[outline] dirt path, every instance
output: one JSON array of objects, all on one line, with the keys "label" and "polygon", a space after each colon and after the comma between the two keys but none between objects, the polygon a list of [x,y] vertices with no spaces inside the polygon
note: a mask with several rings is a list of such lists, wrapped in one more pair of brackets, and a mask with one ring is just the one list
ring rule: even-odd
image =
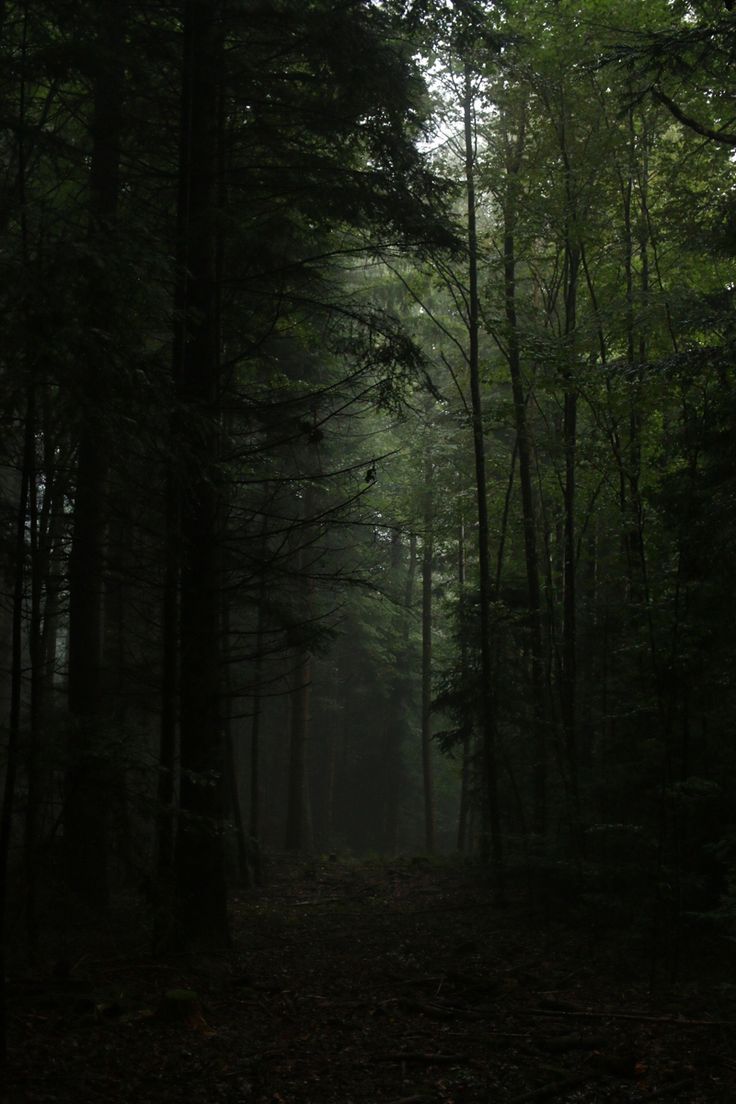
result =
[{"label": "dirt path", "polygon": [[[628,1102],[666,1100],[673,1104],[736,1103],[736,1027],[711,1021],[736,1019],[736,1007],[701,987],[649,996],[643,983],[629,982],[591,932],[550,929],[522,902],[499,910],[469,874],[426,864],[352,865],[327,863],[280,870],[270,886],[235,903],[237,951],[231,956],[161,964],[146,957],[86,955],[67,978],[16,982],[13,1017],[15,1051],[9,1081],[0,1092],[2,1104],[111,1102],[213,1104],[359,1104],[388,1101],[394,1104],[515,1104],[523,1101]],[[173,988],[196,993],[180,1019],[163,1014],[162,994]]]}]

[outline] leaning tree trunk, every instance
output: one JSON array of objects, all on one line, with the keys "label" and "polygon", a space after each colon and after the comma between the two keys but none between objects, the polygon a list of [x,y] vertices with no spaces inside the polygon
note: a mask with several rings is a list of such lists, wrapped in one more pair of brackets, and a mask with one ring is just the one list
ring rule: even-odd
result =
[{"label": "leaning tree trunk", "polygon": [[175,905],[172,937],[175,944],[221,946],[229,943],[223,840],[225,751],[219,707],[220,685],[220,551],[221,499],[218,468],[219,430],[219,329],[216,288],[218,101],[219,57],[218,6],[210,0],[184,0],[183,13],[184,51],[180,172],[178,201],[180,229],[177,300],[182,304],[175,343],[180,360],[175,369],[177,391],[183,419],[179,441],[186,477],[182,482],[179,521],[181,541],[180,592],[180,812],[175,851]]}]

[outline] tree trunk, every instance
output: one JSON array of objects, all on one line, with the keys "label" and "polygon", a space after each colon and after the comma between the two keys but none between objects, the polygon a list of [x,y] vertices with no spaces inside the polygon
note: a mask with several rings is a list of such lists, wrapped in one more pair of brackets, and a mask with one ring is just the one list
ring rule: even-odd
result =
[{"label": "tree trunk", "polygon": [[[252,714],[250,738],[250,766],[249,843],[253,853],[253,875],[256,884],[261,884],[263,880],[261,841],[262,830],[261,821],[262,784],[261,775],[261,753],[260,740],[263,703],[262,694],[262,682],[263,654],[266,619],[265,561],[261,567],[257,615],[256,640],[252,696]],[[264,561],[266,544],[264,531],[263,545]]]},{"label": "tree trunk", "polygon": [[410,669],[409,645],[410,623],[410,612],[413,601],[414,579],[416,568],[416,537],[412,534],[410,538],[409,560],[403,584],[401,578],[403,564],[401,531],[397,528],[392,533],[391,557],[392,595],[396,610],[397,644],[396,664],[392,678],[387,703],[384,736],[383,769],[384,803],[381,831],[382,837],[382,849],[385,854],[395,854],[398,847],[399,812],[402,766],[402,746],[407,734],[406,705],[408,688],[407,673]]},{"label": "tree trunk", "polygon": [[[466,851],[468,844],[468,824],[471,801],[472,742],[473,728],[470,718],[466,715],[463,720],[461,781],[458,820],[457,849],[461,854]],[[465,525],[461,519],[458,530],[458,584],[460,599],[462,603],[465,593],[466,570],[465,553]],[[467,643],[464,631],[461,635],[461,669],[463,673],[467,668]]]},{"label": "tree trunk", "polygon": [[518,449],[523,521],[525,559],[529,608],[533,725],[533,827],[536,834],[543,837],[546,829],[547,752],[546,747],[546,714],[541,592],[539,575],[532,467],[532,449],[522,375],[516,306],[516,191],[524,140],[524,126],[522,122],[514,150],[507,150],[507,192],[504,207],[504,271],[505,311],[508,330],[507,341]]},{"label": "tree trunk", "polygon": [[[27,415],[33,440],[27,443],[28,481],[28,532],[30,540],[30,572],[31,594],[28,634],[30,695],[28,725],[26,768],[27,790],[24,835],[24,859],[26,902],[25,924],[27,945],[30,959],[35,960],[38,946],[37,881],[36,857],[40,828],[40,807],[41,785],[39,760],[41,751],[41,717],[44,683],[43,659],[44,647],[42,611],[42,592],[50,564],[47,548],[41,549],[42,527],[45,531],[44,546],[50,536],[48,522],[43,528],[40,524],[38,505],[38,480],[35,444],[36,424],[36,400],[32,386],[28,399]],[[54,495],[47,482],[46,495],[51,506]]]},{"label": "tree trunk", "polygon": [[503,890],[504,851],[501,830],[498,789],[497,736],[492,680],[491,618],[492,582],[490,568],[489,532],[485,451],[479,365],[479,311],[475,179],[475,158],[473,120],[473,97],[470,66],[466,64],[464,80],[464,124],[469,273],[468,349],[478,520],[479,573],[480,577],[482,739],[484,790],[484,851],[491,862],[493,875],[499,892]]},{"label": "tree trunk", "polygon": [[170,878],[173,865],[175,832],[176,754],[178,727],[179,653],[179,575],[180,491],[174,474],[168,472],[165,485],[164,578],[163,582],[161,711],[159,726],[159,756],[157,786],[157,824],[154,867],[157,881],[161,885]]},{"label": "tree trunk", "polygon": [[[384,713],[381,771],[382,796],[381,835],[381,851],[388,855],[395,853],[397,843],[399,767],[403,712],[403,672],[397,655],[397,661],[390,680]],[[396,604],[394,618],[398,617],[398,601],[399,577],[402,564],[402,535],[399,528],[395,528],[391,535],[390,568],[390,586],[391,598]]]},{"label": "tree trunk", "polygon": [[[87,284],[90,339],[77,464],[73,530],[69,567],[69,652],[68,697],[73,726],[66,790],[64,823],[69,885],[92,906],[104,907],[108,900],[108,843],[111,766],[104,748],[104,704],[102,678],[102,607],[107,474],[110,454],[108,396],[111,374],[105,340],[92,335],[107,333],[114,292],[96,266]],[[119,170],[124,69],[125,4],[107,0],[98,16],[98,72],[95,80],[90,171],[90,249],[97,255],[114,251],[119,192]]]},{"label": "tree trunk", "polygon": [[563,422],[562,431],[564,455],[563,596],[562,654],[560,700],[564,741],[571,835],[576,859],[582,857],[582,843],[577,736],[577,610],[576,583],[577,556],[576,517],[577,433],[577,410],[578,386],[576,377],[577,303],[581,251],[578,239],[577,200],[567,142],[565,107],[563,102],[560,136],[560,150],[564,167],[565,189],[564,314]]},{"label": "tree trunk", "polygon": [[429,446],[425,458],[425,492],[422,573],[422,684],[421,707],[421,739],[424,805],[425,849],[429,855],[435,851],[435,821],[431,738],[432,734],[431,714],[432,700],[432,587],[433,581],[434,527],[433,468]]},{"label": "tree trunk", "polygon": [[[290,724],[290,747],[286,836],[285,845],[287,850],[298,852],[311,848],[309,788],[307,753],[309,733],[309,710],[312,674],[311,652],[305,644],[295,650],[292,682]],[[307,483],[303,501],[303,524],[299,538],[302,542],[297,558],[297,567],[302,595],[302,609],[307,617],[311,604],[312,582],[308,575],[305,546],[308,542],[308,527],[313,508],[311,488]]]},{"label": "tree trunk", "polygon": [[180,231],[177,299],[184,307],[178,318],[175,350],[181,358],[176,368],[178,394],[183,413],[182,460],[185,468],[180,507],[181,559],[180,584],[180,814],[175,853],[176,893],[173,940],[181,946],[228,946],[229,940],[223,842],[225,740],[219,711],[220,683],[220,552],[221,498],[218,467],[219,437],[219,334],[216,280],[217,217],[218,81],[220,65],[218,6],[208,0],[184,0],[183,13],[184,52],[180,173],[178,202]]},{"label": "tree trunk", "polygon": [[16,787],[20,761],[21,717],[23,669],[23,608],[25,581],[26,529],[30,474],[33,468],[33,452],[35,448],[35,404],[30,388],[27,407],[20,493],[16,515],[14,580],[13,592],[11,660],[11,694],[2,807],[0,811],[0,1067],[5,1063],[7,1056],[7,1018],[6,995],[7,927],[9,876],[9,857]]},{"label": "tree trunk", "polygon": [[311,655],[307,649],[302,649],[296,654],[291,697],[289,777],[286,838],[285,845],[288,851],[300,852],[308,848],[308,804],[307,747],[309,723],[309,705],[311,682]]}]

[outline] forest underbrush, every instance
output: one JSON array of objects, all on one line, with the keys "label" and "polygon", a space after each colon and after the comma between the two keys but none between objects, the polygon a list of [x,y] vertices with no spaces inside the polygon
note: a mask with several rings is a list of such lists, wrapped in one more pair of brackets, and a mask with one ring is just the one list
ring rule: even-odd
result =
[{"label": "forest underbrush", "polygon": [[232,905],[233,951],[161,958],[151,955],[131,900],[111,923],[66,927],[65,955],[30,970],[18,961],[9,980],[11,1058],[1,1104],[187,1101],[191,1104],[342,1104],[386,1101],[395,1104],[514,1104],[545,1099],[578,1103],[665,1100],[681,1104],[736,1100],[734,955],[721,935],[700,930],[657,931],[650,916],[642,916],[639,930],[599,900],[554,894],[549,884],[530,893],[529,874],[511,871],[503,905],[471,864],[422,858],[363,862],[325,857],[308,862],[274,861],[268,885],[237,893]]}]

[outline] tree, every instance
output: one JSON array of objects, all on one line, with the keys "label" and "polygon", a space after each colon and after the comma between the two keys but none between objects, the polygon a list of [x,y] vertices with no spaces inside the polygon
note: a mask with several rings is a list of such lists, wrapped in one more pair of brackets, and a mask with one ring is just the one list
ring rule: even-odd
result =
[{"label": "tree", "polygon": [[175,938],[186,943],[228,944],[227,900],[222,842],[224,751],[220,703],[220,646],[219,619],[221,492],[218,484],[220,363],[218,301],[216,283],[218,124],[218,81],[222,44],[219,7],[200,0],[186,0],[182,13],[183,55],[180,174],[178,200],[180,312],[175,343],[177,396],[183,408],[184,479],[180,499],[181,574],[180,579],[180,811],[175,860],[176,888]]},{"label": "tree", "polygon": [[89,279],[82,286],[89,302],[87,365],[80,386],[82,417],[79,432],[74,518],[69,568],[69,706],[72,728],[65,814],[65,838],[68,849],[69,879],[74,889],[97,907],[108,904],[108,847],[107,830],[111,784],[102,731],[108,711],[104,701],[102,619],[107,484],[110,449],[110,428],[102,412],[109,401],[110,373],[107,326],[115,289],[100,275],[100,259],[106,251],[116,250],[124,70],[126,4],[107,4],[98,13],[96,27],[97,68],[93,80],[93,103],[90,130],[92,143],[89,183]]}]

